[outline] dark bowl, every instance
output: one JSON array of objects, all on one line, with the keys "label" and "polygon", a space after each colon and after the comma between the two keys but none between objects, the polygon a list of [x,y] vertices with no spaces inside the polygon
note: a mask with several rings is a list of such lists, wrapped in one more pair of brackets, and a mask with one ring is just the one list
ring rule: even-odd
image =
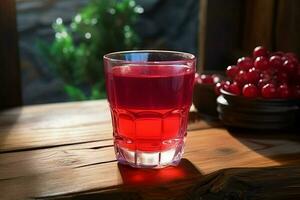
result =
[{"label": "dark bowl", "polygon": [[201,83],[203,84],[195,84],[194,88],[193,97],[193,103],[199,113],[207,115],[218,118],[217,105],[217,101],[216,103],[217,96],[214,91],[214,84],[207,84]]},{"label": "dark bowl", "polygon": [[299,100],[270,99],[266,99],[260,98],[251,99],[241,96],[234,95],[223,90],[221,90],[221,94],[217,100],[219,117],[225,125],[236,127],[248,128],[255,129],[293,129],[297,128],[297,122],[299,119]]},{"label": "dark bowl", "polygon": [[233,105],[237,105],[248,106],[257,108],[258,107],[263,107],[276,106],[274,107],[281,106],[289,106],[300,105],[299,102],[299,100],[294,100],[279,99],[275,99],[255,98],[248,98],[243,96],[237,95],[232,94],[226,91],[221,89],[221,93],[228,102]]}]

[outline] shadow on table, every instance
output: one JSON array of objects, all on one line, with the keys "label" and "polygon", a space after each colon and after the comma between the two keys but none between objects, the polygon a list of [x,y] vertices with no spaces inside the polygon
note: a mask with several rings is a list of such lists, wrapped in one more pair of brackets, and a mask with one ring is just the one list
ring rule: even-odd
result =
[{"label": "shadow on table", "polygon": [[282,164],[293,164],[300,163],[300,131],[295,131],[291,130],[289,131],[285,130],[279,131],[259,130],[253,130],[233,128],[228,128],[228,131],[233,137],[237,139],[243,144],[252,150],[260,154],[265,157],[269,158]]}]

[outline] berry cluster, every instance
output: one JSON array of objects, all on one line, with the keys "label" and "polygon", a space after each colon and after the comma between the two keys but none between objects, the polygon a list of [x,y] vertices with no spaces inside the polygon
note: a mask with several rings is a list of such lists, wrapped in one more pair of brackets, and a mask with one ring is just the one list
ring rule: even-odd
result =
[{"label": "berry cluster", "polygon": [[261,46],[257,46],[253,51],[252,57],[242,57],[238,59],[236,65],[232,65],[227,67],[226,71],[229,81],[223,81],[216,84],[215,89],[217,94],[219,94],[221,89],[236,95],[242,95],[249,98],[263,97],[264,98],[282,98],[280,99],[300,98],[300,67],[298,59],[294,53],[274,52],[270,52],[265,48]]},{"label": "berry cluster", "polygon": [[220,82],[220,77],[216,74],[208,75],[210,74],[202,74],[200,76],[197,72],[195,75],[195,84],[212,84],[212,85],[217,83]]}]

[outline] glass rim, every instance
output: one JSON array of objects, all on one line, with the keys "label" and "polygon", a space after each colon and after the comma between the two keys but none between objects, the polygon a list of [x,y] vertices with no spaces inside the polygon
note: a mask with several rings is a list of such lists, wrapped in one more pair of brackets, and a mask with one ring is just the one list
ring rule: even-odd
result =
[{"label": "glass rim", "polygon": [[[192,62],[196,61],[196,56],[190,53],[182,52],[178,51],[164,50],[131,50],[127,51],[121,51],[113,52],[106,54],[103,56],[104,60],[107,60],[113,62],[118,62],[132,64],[159,64],[157,63],[164,64],[173,64],[185,62]],[[154,61],[130,61],[122,59],[111,58],[111,56],[117,55],[120,54],[127,54],[130,53],[164,53],[177,54],[182,55],[182,59],[175,60],[169,59],[171,60],[166,60],[158,61],[160,60]]]}]

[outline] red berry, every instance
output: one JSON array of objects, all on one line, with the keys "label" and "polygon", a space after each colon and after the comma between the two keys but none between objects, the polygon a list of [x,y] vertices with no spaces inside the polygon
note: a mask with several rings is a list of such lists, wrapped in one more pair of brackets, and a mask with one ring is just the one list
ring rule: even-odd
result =
[{"label": "red berry", "polygon": [[283,64],[283,70],[288,73],[291,74],[293,74],[296,70],[297,66],[296,63],[289,59],[287,59]]},{"label": "red berry", "polygon": [[249,70],[246,75],[246,79],[248,83],[252,83],[256,84],[258,81],[260,77],[259,71],[257,69],[253,68],[249,69]]},{"label": "red berry", "polygon": [[239,86],[235,81],[234,83],[230,84],[229,87],[229,92],[236,95],[240,95],[241,94],[241,90]]},{"label": "red berry", "polygon": [[265,85],[264,85],[261,90],[261,93],[264,98],[276,98],[277,96],[276,88],[274,84],[270,83],[269,83]]},{"label": "red berry", "polygon": [[220,79],[219,75],[215,74],[212,75],[213,81],[215,83],[216,83],[220,82],[221,78]]},{"label": "red berry", "polygon": [[277,90],[278,94],[279,97],[282,98],[286,99],[290,97],[291,93],[289,87],[288,88],[287,84],[283,84],[279,86]]},{"label": "red berry", "polygon": [[258,83],[257,84],[258,88],[260,88],[261,89],[264,85],[268,83],[268,80],[264,79],[259,79]]},{"label": "red berry", "polygon": [[247,84],[245,85],[244,86],[242,91],[243,95],[243,96],[251,98],[257,97],[258,95],[258,91],[257,87],[253,84]]},{"label": "red berry", "polygon": [[270,80],[272,79],[273,75],[274,74],[272,70],[265,70],[260,73],[260,77],[264,79],[269,81]]},{"label": "red berry", "polygon": [[281,55],[282,62],[286,62],[284,61],[288,60],[288,57],[284,55],[282,57]]},{"label": "red berry", "polygon": [[269,62],[267,58],[262,56],[258,57],[257,57],[254,62],[254,67],[259,70],[267,70],[269,67]]},{"label": "red berry", "polygon": [[228,66],[226,70],[226,73],[228,77],[232,79],[236,76],[239,71],[239,68],[237,66],[233,65],[229,66]]},{"label": "red berry", "polygon": [[200,77],[201,83],[209,84],[213,84],[214,82],[213,77],[209,75],[201,74]]},{"label": "red berry", "polygon": [[272,56],[269,58],[269,63],[271,68],[279,70],[282,66],[283,63],[280,56],[276,55]]},{"label": "red berry", "polygon": [[289,81],[289,77],[287,73],[285,72],[278,72],[277,75],[277,81],[280,83],[287,83]]},{"label": "red berry", "polygon": [[229,87],[231,83],[229,82],[231,81],[226,81],[223,85],[222,89],[223,89],[228,92],[230,92]]},{"label": "red berry", "polygon": [[225,84],[225,82],[218,82],[217,84],[216,82],[215,89],[215,94],[219,96],[221,94],[220,90],[224,88],[223,87]]},{"label": "red berry", "polygon": [[240,85],[244,85],[246,83],[247,79],[247,72],[243,70],[240,70],[237,75],[236,75],[234,80]]},{"label": "red berry", "polygon": [[299,60],[298,62],[298,58],[296,54],[291,52],[289,52],[285,54],[286,57],[291,60],[296,64],[298,64]]},{"label": "red berry", "polygon": [[254,58],[262,56],[266,56],[265,57],[269,54],[268,53],[267,49],[261,46],[257,46],[253,51],[253,56]]},{"label": "red berry", "polygon": [[253,67],[253,60],[249,57],[242,57],[240,58],[239,58],[237,62],[237,66],[242,70],[248,70]]}]

